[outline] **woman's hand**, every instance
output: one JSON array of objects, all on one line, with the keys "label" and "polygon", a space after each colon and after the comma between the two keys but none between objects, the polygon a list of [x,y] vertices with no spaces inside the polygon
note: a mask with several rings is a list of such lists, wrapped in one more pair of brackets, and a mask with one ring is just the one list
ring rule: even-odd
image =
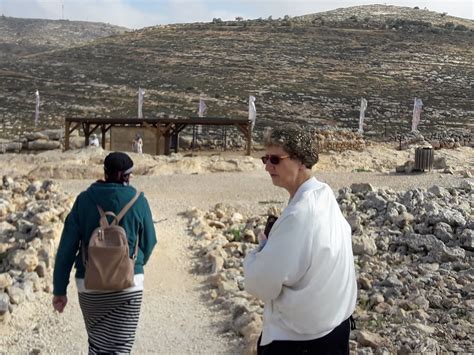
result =
[{"label": "woman's hand", "polygon": [[259,245],[257,250],[260,251],[263,249],[266,243],[268,238],[267,237],[262,230],[258,235],[257,237],[258,239]]},{"label": "woman's hand", "polygon": [[54,309],[60,313],[62,313],[66,305],[68,300],[66,295],[62,296],[53,296],[52,304]]},{"label": "woman's hand", "polygon": [[264,233],[263,231],[262,231],[258,233],[258,240],[259,244],[266,243],[267,239],[267,237]]}]

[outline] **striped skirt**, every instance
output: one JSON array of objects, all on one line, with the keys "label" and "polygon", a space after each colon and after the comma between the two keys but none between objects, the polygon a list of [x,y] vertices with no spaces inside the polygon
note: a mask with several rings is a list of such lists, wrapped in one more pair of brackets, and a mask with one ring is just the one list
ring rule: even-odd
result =
[{"label": "striped skirt", "polygon": [[135,291],[124,291],[101,293],[91,293],[79,292],[79,302],[83,315],[88,336],[89,348],[89,354],[117,354],[130,353],[134,343],[136,330],[138,322],[143,295],[143,290],[137,290]]}]

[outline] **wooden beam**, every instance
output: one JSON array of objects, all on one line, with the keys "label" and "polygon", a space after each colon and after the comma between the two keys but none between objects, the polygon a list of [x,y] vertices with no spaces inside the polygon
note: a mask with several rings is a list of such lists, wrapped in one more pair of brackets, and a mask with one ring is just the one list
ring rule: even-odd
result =
[{"label": "wooden beam", "polygon": [[143,122],[143,126],[147,129],[153,132],[154,134],[155,132],[155,127],[146,122]]},{"label": "wooden beam", "polygon": [[70,144],[69,145],[70,131],[70,126],[72,124],[68,121],[66,121],[65,124],[65,150],[69,150]]},{"label": "wooden beam", "polygon": [[93,129],[89,129],[89,134],[95,133],[93,132],[100,127],[101,127],[102,124],[100,123],[95,124],[92,128]]},{"label": "wooden beam", "polygon": [[110,124],[108,125],[104,125],[105,129],[105,133],[110,130],[113,126],[114,125]]},{"label": "wooden beam", "polygon": [[[169,153],[169,140],[171,136],[179,134],[187,125],[234,126],[236,126],[246,138],[247,142],[247,154],[250,155],[252,144],[252,135],[251,122],[247,119],[235,119],[223,117],[185,117],[171,118],[167,117],[138,119],[136,118],[98,118],[72,117],[66,117],[65,119],[67,130],[70,136],[72,132],[82,126],[85,137],[85,146],[89,144],[90,135],[100,126],[102,133],[102,146],[105,147],[104,137],[106,136],[106,132],[115,126],[130,127],[128,126],[140,127],[144,127],[152,131],[156,138],[156,154],[160,154],[160,141],[163,136],[165,139],[165,153]],[[226,149],[226,142],[224,142],[224,149]]]},{"label": "wooden beam", "polygon": [[[81,123],[76,123],[76,124],[71,127],[73,128],[70,128],[69,133],[71,133],[75,130],[79,128],[80,124]],[[71,122],[70,121],[66,121],[67,124],[68,122],[70,126]]]},{"label": "wooden beam", "polygon": [[237,124],[235,125],[239,128],[246,138],[247,144],[247,155],[251,155],[252,139],[252,134],[251,123],[250,121],[246,124]]}]

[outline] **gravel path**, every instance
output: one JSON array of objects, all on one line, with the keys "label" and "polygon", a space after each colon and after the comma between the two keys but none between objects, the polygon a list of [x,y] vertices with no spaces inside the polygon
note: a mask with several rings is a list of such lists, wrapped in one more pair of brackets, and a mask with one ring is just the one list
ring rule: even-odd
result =
[{"label": "gravel path", "polygon": [[[240,352],[241,342],[232,334],[224,333],[227,312],[216,310],[205,297],[205,275],[193,274],[194,257],[189,248],[192,242],[186,231],[186,220],[179,214],[194,206],[205,210],[220,202],[233,205],[246,213],[264,213],[271,203],[285,203],[288,197],[286,191],[273,187],[267,175],[263,170],[246,173],[225,173],[144,177],[134,177],[133,184],[144,191],[150,203],[156,223],[158,245],[145,271],[145,296],[134,351],[138,354],[146,353],[163,354],[231,354]],[[77,300],[75,288],[73,283],[69,289],[70,301],[63,314],[54,313],[50,304],[51,294],[37,294],[35,302],[25,302],[14,310],[10,327],[0,328],[0,353],[29,353],[34,350],[46,353],[83,353],[87,351],[87,339]],[[463,178],[437,173],[410,175],[391,175],[376,173],[339,173],[315,172],[318,179],[329,183],[335,190],[355,182],[369,182],[378,187],[390,187],[396,190],[404,190],[417,187],[428,187],[435,184],[447,187],[458,185]],[[75,195],[87,187],[91,181],[63,180],[61,184],[64,190]]]}]

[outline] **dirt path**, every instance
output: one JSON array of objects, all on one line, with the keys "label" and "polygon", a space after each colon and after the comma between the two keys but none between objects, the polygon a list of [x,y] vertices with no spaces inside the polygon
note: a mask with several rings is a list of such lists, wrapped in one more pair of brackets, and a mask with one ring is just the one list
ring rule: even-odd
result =
[{"label": "dirt path", "polygon": [[[204,275],[193,274],[193,255],[189,248],[193,241],[186,232],[186,220],[178,215],[194,205],[205,210],[220,202],[233,205],[247,213],[264,213],[270,202],[286,202],[287,192],[272,186],[266,174],[263,170],[246,173],[225,173],[190,175],[178,175],[134,178],[133,184],[145,192],[153,212],[159,243],[145,270],[145,296],[134,350],[136,354],[148,353],[159,354],[226,354],[239,353],[241,348],[239,340],[232,334],[222,332],[226,319],[226,311],[217,311],[206,298]],[[70,301],[64,314],[54,314],[50,305],[51,294],[38,294],[33,302],[25,302],[14,310],[10,327],[0,328],[0,353],[28,353],[35,350],[45,353],[83,353],[87,351],[87,339],[77,300],[75,287],[73,282],[68,291]],[[462,179],[435,173],[405,176],[374,173],[321,173],[316,174],[319,179],[327,182],[335,189],[357,182],[371,182],[376,186],[389,186],[397,190],[419,187],[426,187],[436,184],[450,186],[459,184]],[[85,189],[92,181],[62,180],[61,184],[64,190],[74,195]]]}]

